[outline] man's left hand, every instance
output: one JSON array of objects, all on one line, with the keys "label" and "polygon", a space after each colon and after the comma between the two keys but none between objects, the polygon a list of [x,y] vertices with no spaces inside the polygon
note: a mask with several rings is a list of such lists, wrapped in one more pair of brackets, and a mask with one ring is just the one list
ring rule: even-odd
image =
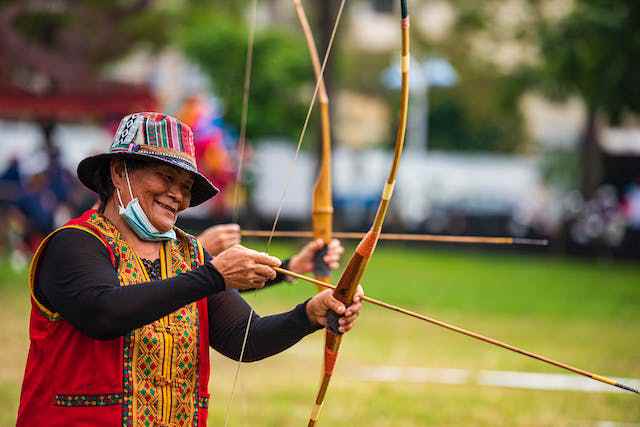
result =
[{"label": "man's left hand", "polygon": [[[288,266],[290,270],[300,274],[304,274],[314,270],[314,255],[323,248],[325,244],[322,239],[317,239],[307,244],[295,255],[291,257]],[[335,239],[329,243],[327,252],[324,256],[323,259],[332,270],[339,268],[339,262],[344,250],[339,240]]]},{"label": "man's left hand", "polygon": [[335,312],[340,316],[339,323],[339,330],[342,334],[352,329],[362,307],[362,298],[364,294],[362,287],[358,286],[351,305],[347,307],[332,296],[334,290],[328,289],[318,293],[307,302],[306,308],[307,316],[311,322],[325,327],[327,323],[327,314],[330,309]]}]

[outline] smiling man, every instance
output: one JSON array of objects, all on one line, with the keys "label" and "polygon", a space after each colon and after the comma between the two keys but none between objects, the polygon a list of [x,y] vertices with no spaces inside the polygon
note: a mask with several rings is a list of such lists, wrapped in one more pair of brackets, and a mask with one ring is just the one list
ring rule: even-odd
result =
[{"label": "smiling man", "polygon": [[[240,356],[245,330],[251,318],[248,343],[242,361],[258,360],[280,352],[325,325],[329,309],[341,314],[340,327],[343,333],[351,329],[361,307],[360,292],[350,307],[346,307],[325,290],[285,313],[262,317],[254,313],[237,291],[260,288],[280,279],[272,268],[281,265],[280,259],[235,244],[212,258],[197,239],[174,227],[179,213],[218,194],[217,188],[197,171],[191,129],[173,117],[158,113],[137,113],[123,118],[109,152],[84,159],[78,166],[78,178],[100,196],[99,209],[86,212],[46,238],[34,256],[30,274],[32,297],[30,344],[17,422],[17,426],[169,426],[206,425],[209,391],[209,347],[237,360]],[[287,267],[301,274],[312,270],[312,258],[321,247],[312,242],[291,258]],[[343,248],[333,245],[328,255],[334,268]]]}]

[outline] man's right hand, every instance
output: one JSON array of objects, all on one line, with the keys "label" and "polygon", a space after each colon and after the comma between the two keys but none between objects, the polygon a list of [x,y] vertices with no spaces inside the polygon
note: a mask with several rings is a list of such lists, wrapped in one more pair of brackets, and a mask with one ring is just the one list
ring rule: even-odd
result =
[{"label": "man's right hand", "polygon": [[241,239],[240,228],[239,224],[223,224],[219,225],[213,226],[205,230],[198,238],[202,243],[206,251],[212,256],[216,256],[225,250],[235,245],[240,243]]},{"label": "man's right hand", "polygon": [[236,245],[223,251],[211,260],[212,264],[221,275],[223,276],[227,289],[235,289],[242,290],[263,288],[266,282],[275,278],[276,274],[272,267],[279,267],[282,262],[278,258],[246,248],[240,245]]}]

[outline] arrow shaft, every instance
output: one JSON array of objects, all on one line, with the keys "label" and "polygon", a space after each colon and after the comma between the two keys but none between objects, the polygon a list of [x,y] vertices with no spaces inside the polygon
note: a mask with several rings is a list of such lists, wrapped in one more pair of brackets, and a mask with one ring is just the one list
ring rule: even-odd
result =
[{"label": "arrow shaft", "polygon": [[[450,243],[477,244],[502,245],[548,246],[548,241],[545,239],[534,239],[518,238],[498,236],[468,236],[446,235],[418,234],[392,233],[380,233],[379,240],[396,241],[437,242]],[[272,237],[287,238],[311,238],[315,237],[314,233],[310,231],[275,231]],[[360,240],[364,237],[365,233],[359,232],[333,232],[333,237],[341,239]],[[241,235],[245,237],[269,237],[272,232],[259,230],[242,230]]]},{"label": "arrow shaft", "polygon": [[[640,393],[637,389],[620,383],[613,379],[584,370],[533,352],[528,351],[523,349],[501,341],[454,325],[398,306],[390,304],[380,300],[366,296],[364,296],[363,300],[374,305],[427,322],[432,324],[475,339],[540,361],[574,373],[619,388],[638,394]],[[275,268],[276,271],[291,276],[327,289],[336,289],[334,285],[314,279],[308,277],[294,272],[279,268]]]}]

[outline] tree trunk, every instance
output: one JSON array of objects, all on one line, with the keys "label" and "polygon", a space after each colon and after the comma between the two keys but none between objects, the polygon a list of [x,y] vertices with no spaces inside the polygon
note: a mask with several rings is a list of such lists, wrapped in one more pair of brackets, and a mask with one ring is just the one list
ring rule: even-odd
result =
[{"label": "tree trunk", "polygon": [[584,197],[588,199],[592,197],[601,183],[602,177],[602,155],[599,140],[599,133],[596,108],[590,107],[588,112],[584,135],[580,147],[581,185],[581,191]]},{"label": "tree trunk", "polygon": [[[312,3],[315,5],[314,15],[315,17],[314,33],[317,34],[316,38],[321,65],[323,63],[330,40],[332,31],[334,26],[339,3],[335,0],[324,0]],[[334,43],[324,70],[323,77],[326,89],[329,99],[329,107],[330,116],[333,117],[333,110],[335,107],[335,94],[333,90],[334,74],[333,67],[336,50],[336,39]],[[322,149],[321,144],[317,144],[317,153],[319,159],[322,154]],[[322,129],[319,125],[317,135],[317,141],[321,141],[321,135]],[[333,120],[331,120],[331,134],[333,137],[334,133]],[[332,138],[332,144],[335,144],[336,140]]]}]

